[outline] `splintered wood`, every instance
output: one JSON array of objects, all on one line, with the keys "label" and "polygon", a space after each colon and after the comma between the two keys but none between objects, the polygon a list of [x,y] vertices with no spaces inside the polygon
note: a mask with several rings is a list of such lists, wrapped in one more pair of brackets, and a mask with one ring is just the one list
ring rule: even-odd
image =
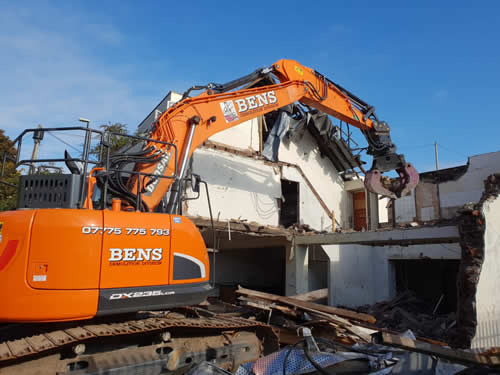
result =
[{"label": "splintered wood", "polygon": [[304,301],[295,298],[282,296],[246,289],[240,286],[236,292],[237,294],[244,295],[250,298],[255,298],[280,303],[278,304],[286,305],[306,311],[311,309],[315,312],[320,312],[358,321],[370,323],[375,323],[376,319],[372,316],[368,314],[358,313],[350,310],[328,306],[317,304],[312,302]]},{"label": "splintered wood", "polygon": [[375,318],[371,315],[359,313],[345,309],[322,305],[308,301],[311,298],[317,299],[327,295],[327,290],[322,290],[298,296],[301,299],[276,295],[247,289],[239,287],[236,293],[240,295],[240,303],[248,306],[267,311],[275,310],[279,311],[285,315],[296,318],[304,312],[306,312],[315,318],[327,322],[334,327],[338,328],[339,333],[346,332],[345,336],[355,336],[349,339],[353,342],[359,341],[366,342],[371,342],[370,331],[365,328],[352,324],[348,319],[368,323],[375,323]]},{"label": "splintered wood", "polygon": [[[357,342],[362,343],[371,343],[376,342],[386,345],[442,358],[453,362],[467,365],[484,366],[495,368],[500,367],[500,350],[483,355],[463,350],[456,350],[443,346],[447,344],[424,338],[414,340],[390,330],[373,326],[377,319],[371,315],[357,312],[346,309],[317,304],[309,301],[325,298],[328,293],[327,289],[315,291],[293,297],[286,297],[247,289],[240,287],[235,291],[239,298],[240,304],[267,312],[270,318],[274,311],[279,312],[288,319],[288,324],[278,326],[281,344],[293,344],[301,339],[296,332],[298,326],[307,326],[313,328],[313,336],[321,337],[347,345],[352,345]],[[304,319],[306,313],[308,318]]]}]

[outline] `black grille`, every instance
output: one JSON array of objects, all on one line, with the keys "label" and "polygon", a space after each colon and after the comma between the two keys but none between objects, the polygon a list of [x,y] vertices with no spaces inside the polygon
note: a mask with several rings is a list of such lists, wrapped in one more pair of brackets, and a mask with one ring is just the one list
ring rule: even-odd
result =
[{"label": "black grille", "polygon": [[28,175],[20,177],[18,201],[18,208],[77,208],[78,204],[81,180],[82,176],[70,174],[55,174],[51,175]]}]

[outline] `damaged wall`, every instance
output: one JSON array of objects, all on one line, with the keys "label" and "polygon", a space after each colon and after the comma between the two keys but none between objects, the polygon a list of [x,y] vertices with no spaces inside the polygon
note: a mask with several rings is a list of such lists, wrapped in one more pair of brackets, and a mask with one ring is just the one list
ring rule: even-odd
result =
[{"label": "damaged wall", "polygon": [[428,244],[404,246],[375,246],[351,244],[347,245],[322,245],[330,260],[329,291],[329,304],[351,307],[355,307],[366,304],[371,304],[393,298],[396,292],[395,277],[392,261],[399,260],[420,260],[424,259],[459,260],[461,255],[460,246],[456,243],[437,244]]},{"label": "damaged wall", "polygon": [[[352,210],[347,199],[348,194],[344,189],[344,182],[329,159],[320,155],[316,142],[310,133],[305,132],[301,138],[296,141],[286,141],[282,143],[278,154],[279,160],[298,165],[302,170],[330,211],[334,211],[336,220],[344,227],[348,227],[349,219],[348,215],[343,214]],[[316,207],[312,207],[308,204],[314,202],[314,197],[309,197],[306,201],[301,198],[301,204],[304,211],[303,222],[308,224],[317,229],[331,228],[331,220],[323,209],[318,209],[316,202]],[[313,193],[305,186],[306,191],[309,190],[309,194]],[[303,191],[302,186],[305,184],[301,184],[301,191]],[[314,225],[309,222],[314,220]],[[300,181],[298,178],[293,180]]]},{"label": "damaged wall", "polygon": [[[266,165],[264,161],[211,149],[199,148],[194,152],[192,159],[192,171],[200,176],[207,182],[214,216],[222,221],[239,218],[265,225],[278,225],[279,217],[278,199],[281,198],[281,185],[279,169]],[[239,149],[258,151],[259,147],[259,132],[257,118],[217,134],[209,139],[226,144]],[[187,215],[209,218],[207,199],[204,189],[200,190],[200,199],[187,202]]]},{"label": "damaged wall", "polygon": [[439,196],[438,185],[434,183],[429,182],[421,181],[417,186],[415,190],[415,197],[416,219],[418,221],[428,221],[435,220],[440,217]]},{"label": "damaged wall", "polygon": [[500,294],[498,290],[500,283],[500,198],[497,197],[484,202],[482,211],[484,216],[485,223],[484,244],[484,261],[477,286],[476,301],[477,323],[476,333],[472,341],[472,347],[482,348],[487,347],[500,346]]},{"label": "damaged wall", "polygon": [[395,204],[396,222],[398,223],[409,222],[414,221],[416,216],[415,197],[415,190],[413,190],[410,195],[400,198],[395,200]]},{"label": "damaged wall", "polygon": [[259,151],[259,118],[254,118],[239,125],[228,129],[222,132],[216,134],[210,137],[210,140],[226,144],[230,146],[246,150],[247,149],[255,151]]},{"label": "damaged wall", "polygon": [[479,201],[483,192],[483,182],[489,175],[500,172],[500,152],[493,152],[469,157],[467,165],[435,171],[422,173],[420,181],[413,195],[396,200],[396,218],[398,223],[416,221],[429,221],[441,219],[454,219],[457,215],[457,211],[466,203]]},{"label": "damaged wall", "polygon": [[[331,230],[332,226],[331,211],[334,211],[336,221],[344,227],[349,227],[349,222],[352,202],[348,198],[348,194],[343,189],[343,181],[329,159],[320,157],[314,138],[306,131],[299,141],[283,142],[279,150],[280,165],[262,160],[213,149],[201,148],[194,152],[192,160],[192,171],[201,175],[208,184],[214,216],[220,220],[243,219],[265,225],[278,226],[280,213],[278,200],[282,198],[281,179],[299,182],[300,214],[300,223],[308,225],[317,230]],[[235,149],[259,151],[258,119],[255,119],[217,134],[210,139]],[[208,207],[205,192],[201,191],[199,200],[187,201],[187,215],[209,217]],[[297,165],[300,169],[292,165]]]},{"label": "damaged wall", "polygon": [[468,166],[466,173],[455,181],[453,180],[439,184],[439,193],[440,197],[442,218],[451,218],[456,216],[456,212],[460,207],[469,202],[478,202],[484,190],[483,182],[489,175],[500,172],[500,152],[493,152],[469,157]]},{"label": "damaged wall", "polygon": [[389,202],[390,202],[389,198],[384,198],[380,199],[379,197],[378,202],[378,220],[380,224],[389,222],[389,211],[390,207],[388,207]]},{"label": "damaged wall", "polygon": [[[278,226],[279,216],[278,200],[281,196],[281,183],[279,169],[266,165],[262,161],[209,149],[197,149],[192,158],[193,172],[199,174],[207,182],[214,216],[222,221],[239,218],[265,225]],[[209,217],[207,199],[204,189],[200,190],[200,199],[187,202],[188,209],[187,214],[191,216]]]}]

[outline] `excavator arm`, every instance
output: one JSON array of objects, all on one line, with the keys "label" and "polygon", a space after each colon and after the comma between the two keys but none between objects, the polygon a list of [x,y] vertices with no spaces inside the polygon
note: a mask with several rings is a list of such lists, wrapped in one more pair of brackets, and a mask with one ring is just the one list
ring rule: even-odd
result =
[{"label": "excavator arm", "polygon": [[[365,184],[369,191],[393,198],[405,195],[415,187],[418,182],[418,174],[411,164],[406,163],[403,155],[396,154],[396,148],[389,135],[390,129],[386,123],[377,119],[374,108],[317,72],[292,60],[280,60],[268,68],[262,68],[247,76],[223,85],[213,84],[203,87],[192,87],[206,90],[196,97],[186,97],[162,114],[152,127],[151,138],[166,143],[161,145],[151,143],[145,146],[149,159],[145,162],[136,162],[134,169],[142,175],[133,174],[126,185],[130,192],[141,191],[141,199],[144,207],[151,210],[158,206],[168,191],[170,191],[166,212],[175,213],[181,195],[180,186],[185,174],[188,161],[194,150],[212,135],[295,102],[300,102],[337,118],[360,129],[368,141],[368,153],[373,155],[373,166],[365,175]],[[390,186],[382,184],[381,174],[394,168],[402,178]],[[239,87],[257,82],[272,76],[276,77],[280,83],[268,84],[254,88],[234,90]],[[173,178],[159,178],[150,175],[172,176]],[[178,149],[179,157],[172,157],[177,153],[172,145]]]},{"label": "excavator arm", "polygon": [[[307,95],[299,101],[341,120],[360,129],[368,143],[367,153],[373,156],[372,168],[365,175],[365,186],[369,191],[395,199],[409,194],[416,186],[419,180],[419,174],[411,164],[406,162],[403,154],[397,154],[397,149],[390,138],[390,128],[386,122],[378,119],[375,113],[375,108],[353,94],[338,84],[333,82],[321,74],[310,68],[304,67],[292,60],[281,60],[273,65],[275,73],[281,82],[288,80],[303,80],[312,84],[310,86],[314,95]],[[382,172],[385,172],[395,170],[400,178],[383,184]]]}]

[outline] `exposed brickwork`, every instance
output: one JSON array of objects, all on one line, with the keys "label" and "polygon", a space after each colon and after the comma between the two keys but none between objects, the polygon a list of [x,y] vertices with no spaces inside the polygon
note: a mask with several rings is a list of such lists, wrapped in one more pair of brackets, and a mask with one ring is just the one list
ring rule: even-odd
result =
[{"label": "exposed brickwork", "polygon": [[487,223],[486,223],[482,212],[483,204],[488,200],[496,199],[500,192],[500,174],[492,174],[485,181],[485,189],[479,202],[475,204],[467,204],[459,211],[458,226],[461,239],[460,243],[462,251],[461,256],[461,262],[457,280],[458,305],[457,308],[457,324],[453,335],[453,339],[450,343],[453,347],[460,348],[470,348],[471,342],[476,332],[477,321],[476,306],[476,293],[484,257],[485,246],[484,237]]}]

